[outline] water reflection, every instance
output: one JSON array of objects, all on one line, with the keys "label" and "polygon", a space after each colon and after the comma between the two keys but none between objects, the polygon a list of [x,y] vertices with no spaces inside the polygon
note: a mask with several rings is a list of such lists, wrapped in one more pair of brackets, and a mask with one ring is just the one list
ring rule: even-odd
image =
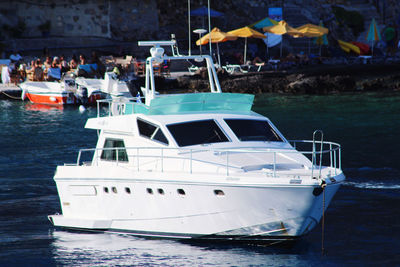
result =
[{"label": "water reflection", "polygon": [[47,112],[51,111],[56,110],[62,111],[64,107],[62,106],[64,105],[51,105],[32,103],[28,103],[25,105],[25,109],[28,111],[36,111]]},{"label": "water reflection", "polygon": [[104,266],[117,265],[144,266],[142,265],[161,266],[202,266],[207,265],[230,266],[284,266],[305,265],[310,263],[310,259],[305,259],[297,249],[289,248],[273,248],[261,245],[239,244],[187,243],[183,243],[178,241],[161,239],[145,239],[126,235],[122,235],[103,233],[92,233],[74,232],[59,230],[53,230],[50,233],[54,240],[52,247],[53,258],[57,264],[64,265],[72,265],[87,266],[100,265]]}]

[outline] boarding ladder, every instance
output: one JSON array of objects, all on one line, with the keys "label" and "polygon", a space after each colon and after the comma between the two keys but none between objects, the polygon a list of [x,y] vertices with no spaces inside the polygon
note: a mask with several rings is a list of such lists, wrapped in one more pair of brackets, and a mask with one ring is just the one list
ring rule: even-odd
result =
[{"label": "boarding ladder", "polygon": [[[317,154],[319,154],[319,167],[318,165],[319,170],[318,179],[321,179],[322,160],[323,150],[323,131],[321,130],[315,130],[313,133],[312,153],[312,163],[311,178],[314,178],[314,167],[317,163]],[[317,142],[320,143],[320,149],[317,153],[317,149],[316,145]],[[316,137],[317,137],[319,133],[320,137],[320,141],[316,141]]]}]

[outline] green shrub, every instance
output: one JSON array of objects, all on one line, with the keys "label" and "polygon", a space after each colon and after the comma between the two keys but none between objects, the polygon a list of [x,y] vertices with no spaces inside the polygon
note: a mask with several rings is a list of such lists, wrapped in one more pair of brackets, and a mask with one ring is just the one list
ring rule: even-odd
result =
[{"label": "green shrub", "polygon": [[364,19],[363,15],[356,11],[349,11],[344,9],[344,8],[337,6],[333,6],[332,9],[335,16],[340,26],[341,25],[345,25],[349,27],[352,31],[355,36],[357,36],[362,32],[364,31]]}]

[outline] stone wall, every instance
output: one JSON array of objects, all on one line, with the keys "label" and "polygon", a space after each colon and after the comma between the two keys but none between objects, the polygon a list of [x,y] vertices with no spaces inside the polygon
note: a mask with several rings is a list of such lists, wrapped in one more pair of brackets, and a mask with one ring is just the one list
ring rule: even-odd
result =
[{"label": "stone wall", "polygon": [[[2,0],[0,3],[0,24],[3,28],[2,35],[3,39],[7,39],[10,37],[40,37],[43,35],[70,37],[88,36],[95,37],[115,38],[121,40],[126,40],[135,39],[136,36],[150,35],[158,31],[158,27],[157,6],[155,0],[137,0],[133,1],[125,0],[54,0],[50,1],[32,0],[6,1]],[[45,24],[48,20],[51,27],[47,30],[40,29],[40,25]],[[21,22],[25,25],[22,33],[18,36],[14,36],[19,29]]]}]

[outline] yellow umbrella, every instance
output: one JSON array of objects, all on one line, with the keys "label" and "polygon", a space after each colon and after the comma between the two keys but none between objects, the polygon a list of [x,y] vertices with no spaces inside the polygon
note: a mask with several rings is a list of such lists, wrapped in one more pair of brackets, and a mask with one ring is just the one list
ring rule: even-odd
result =
[{"label": "yellow umbrella", "polygon": [[236,40],[238,37],[234,35],[224,32],[222,32],[219,28],[215,27],[212,31],[196,41],[196,45],[201,46],[199,45],[204,45],[210,42],[209,41],[211,38],[211,43],[217,43],[217,47],[218,61],[219,65],[221,65],[220,63],[219,48],[218,43],[232,40]]},{"label": "yellow umbrella", "polygon": [[318,37],[328,34],[329,30],[327,28],[320,26],[312,24],[306,24],[296,28],[294,28],[303,34],[305,38],[306,37]]},{"label": "yellow umbrella", "polygon": [[263,30],[266,32],[268,32],[279,35],[288,34],[296,38],[305,36],[304,35],[304,34],[296,29],[288,25],[286,21],[282,20],[276,25],[268,27],[264,27]]},{"label": "yellow umbrella", "polygon": [[[279,35],[288,34],[295,38],[302,37],[304,36],[303,33],[288,25],[286,21],[282,20],[276,25],[268,27],[264,27],[263,30],[266,32],[268,32]],[[283,39],[282,38],[281,45],[281,50],[280,52],[282,58],[282,43]]]},{"label": "yellow umbrella", "polygon": [[211,35],[211,43],[216,43],[228,41],[232,40],[236,40],[238,37],[234,35],[224,32],[222,32],[219,28],[215,27],[211,32],[203,36],[203,37],[196,41],[196,45],[204,45],[208,43]]},{"label": "yellow umbrella", "polygon": [[[328,34],[329,31],[328,28],[312,24],[307,24],[300,26],[295,29],[304,34],[304,37],[307,37],[311,38],[316,37],[320,37],[324,35]],[[309,48],[309,55],[310,53],[310,39],[309,41],[309,45],[308,50]]]},{"label": "yellow umbrella", "polygon": [[263,34],[247,26],[234,30],[230,31],[229,30],[228,34],[232,34],[238,37],[246,38],[245,39],[244,58],[244,63],[246,63],[247,45],[247,38],[265,38],[267,37]]}]

